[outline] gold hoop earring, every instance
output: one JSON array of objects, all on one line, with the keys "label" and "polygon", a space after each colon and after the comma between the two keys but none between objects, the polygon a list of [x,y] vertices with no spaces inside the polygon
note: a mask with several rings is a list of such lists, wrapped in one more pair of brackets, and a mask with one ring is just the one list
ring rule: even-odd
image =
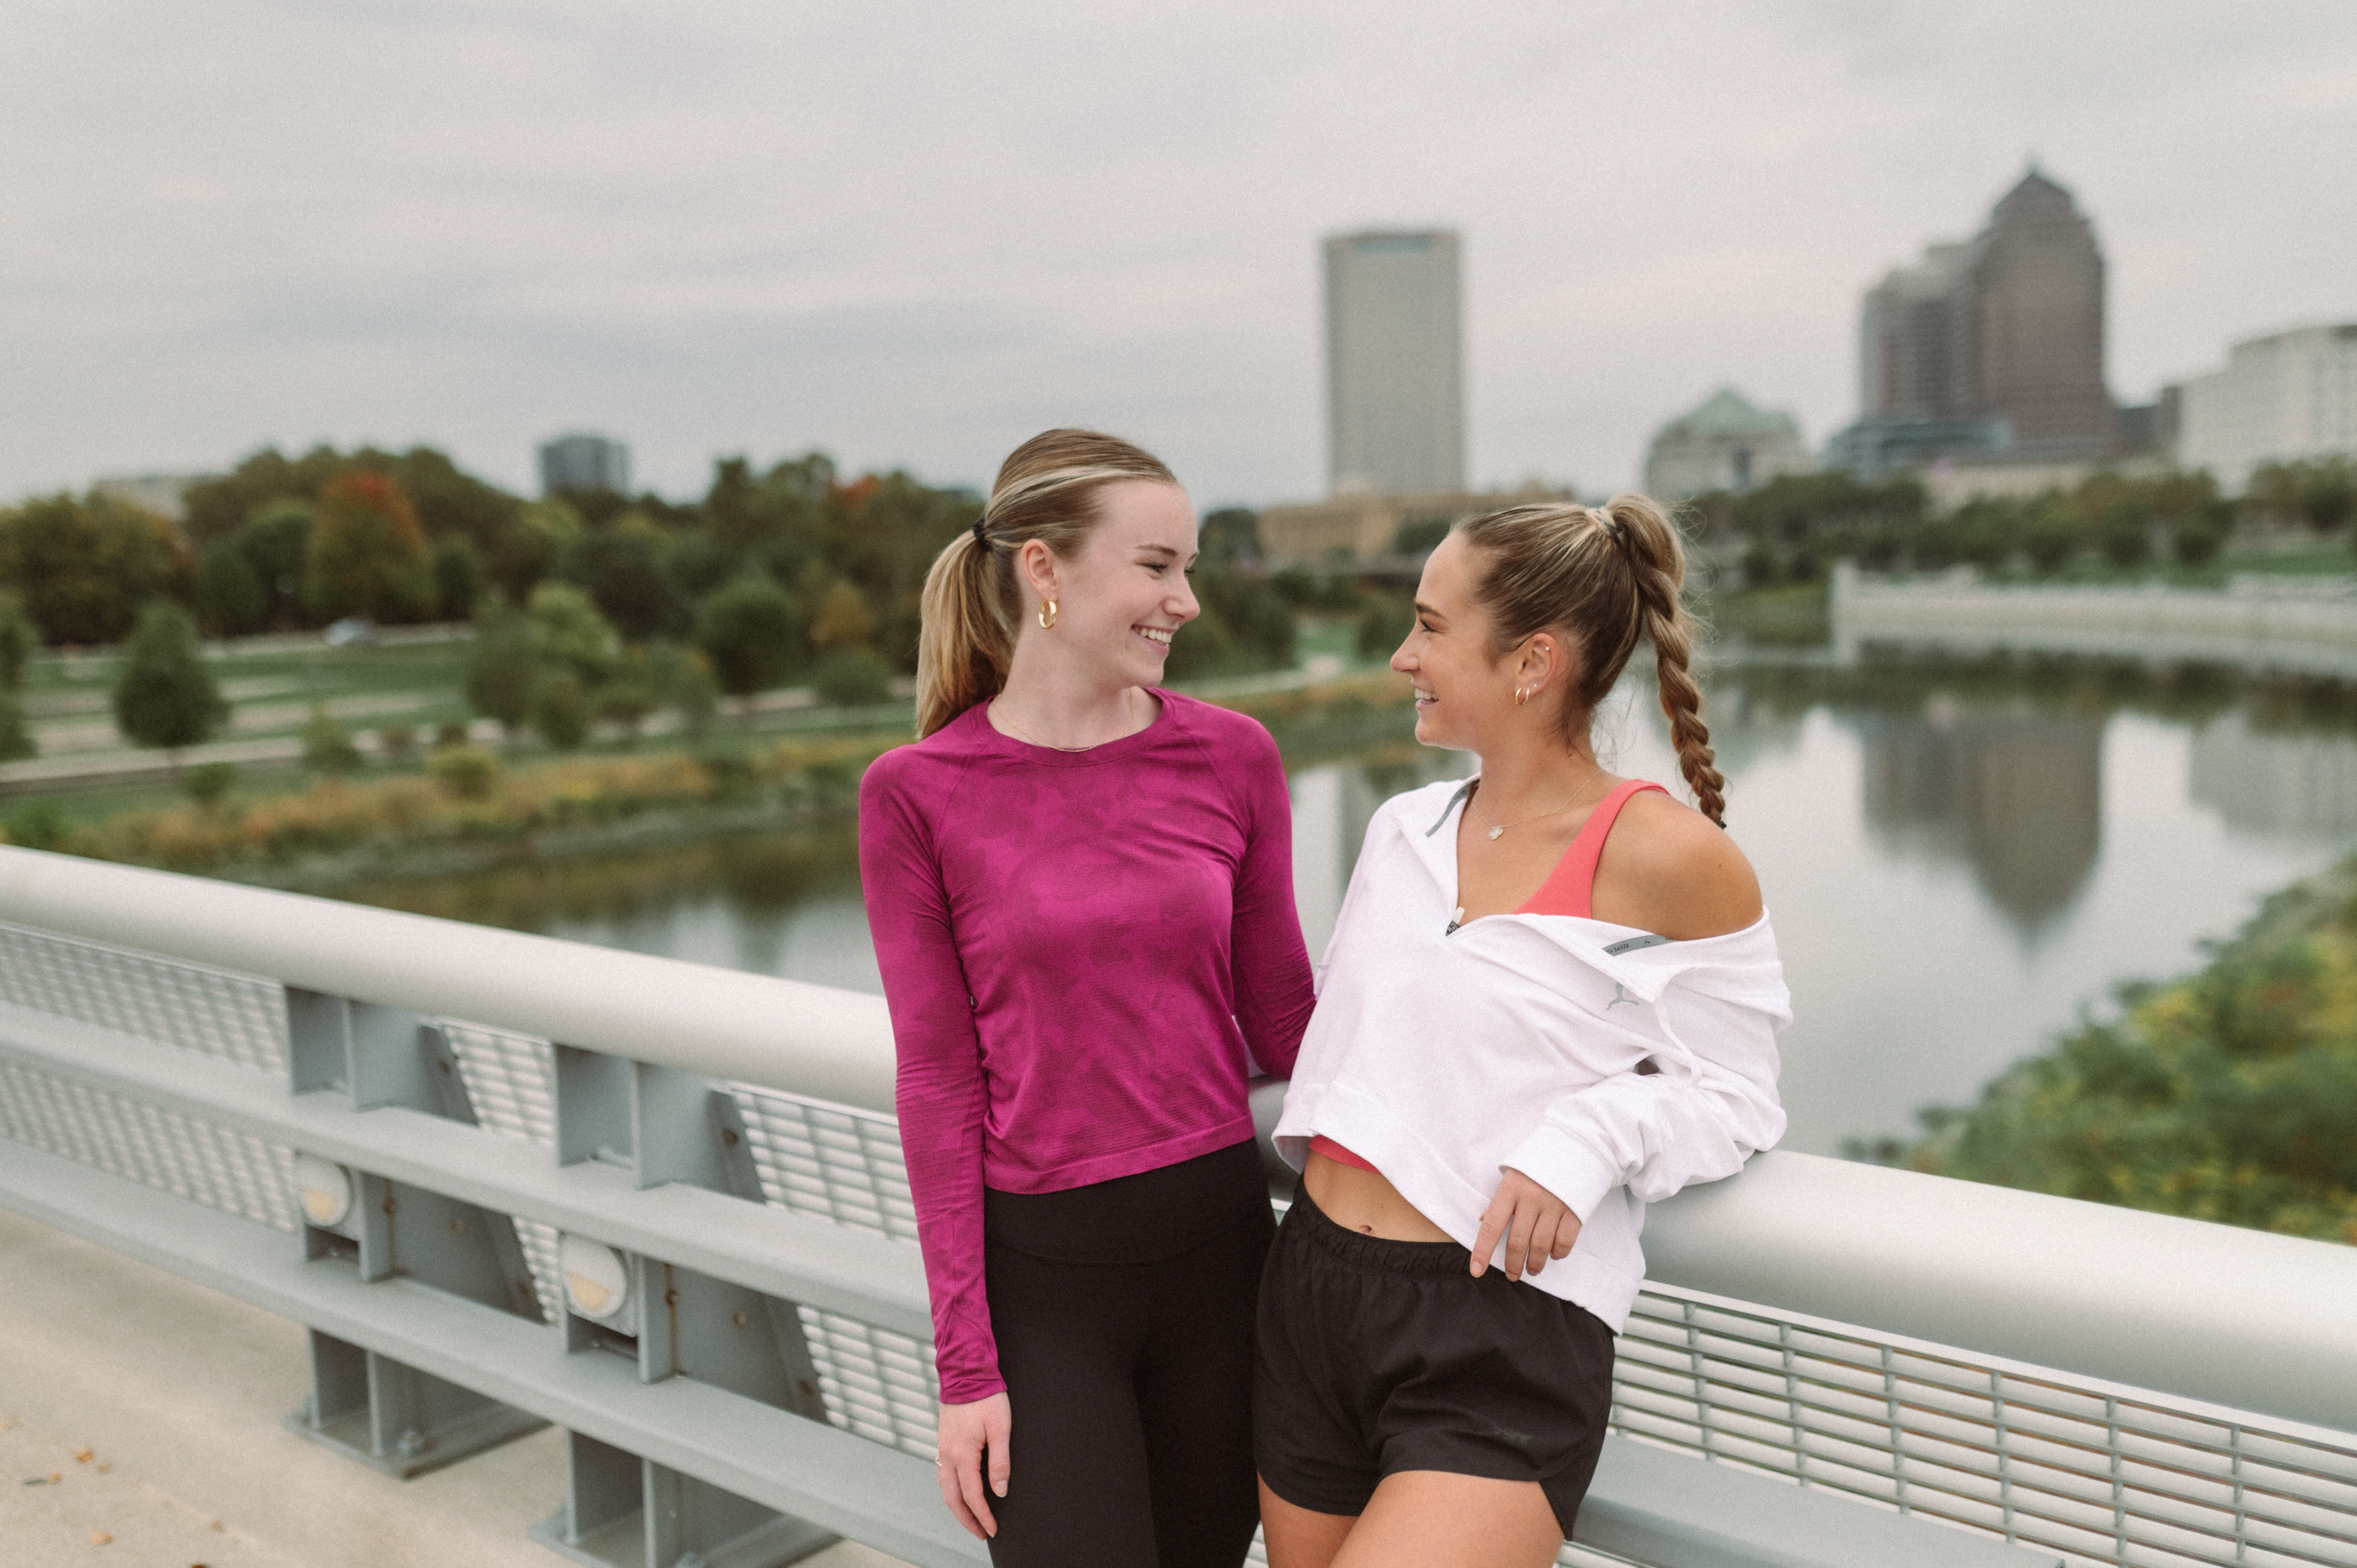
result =
[{"label": "gold hoop earring", "polygon": [[1057,601],[1051,598],[1044,601],[1038,613],[1039,623],[1042,629],[1053,628],[1059,618],[1059,610]]},{"label": "gold hoop earring", "polygon": [[1528,688],[1517,687],[1514,693],[1514,699],[1516,706],[1521,706],[1525,704],[1531,693]]}]

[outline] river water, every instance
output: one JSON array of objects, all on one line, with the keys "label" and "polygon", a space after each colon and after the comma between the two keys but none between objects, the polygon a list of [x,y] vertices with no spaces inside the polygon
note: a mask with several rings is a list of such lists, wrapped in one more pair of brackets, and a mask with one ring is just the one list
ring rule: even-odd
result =
[{"label": "river water", "polygon": [[[2216,669],[2000,656],[1965,660],[1870,648],[1847,668],[1807,661],[1734,665],[1713,677],[1709,714],[1727,783],[1729,827],[1759,869],[1787,968],[1797,1020],[1781,1039],[1790,1148],[1836,1154],[1848,1139],[1909,1135],[1919,1107],[1969,1103],[1990,1076],[2090,1013],[2103,1015],[2119,982],[2174,974],[2200,961],[2201,941],[2232,934],[2267,894],[2330,864],[2357,843],[2357,687]],[[852,825],[845,820],[791,831],[735,833],[684,844],[505,865],[463,875],[372,883],[340,891],[359,900],[856,989],[879,990],[859,899]],[[1399,736],[1298,765],[1293,774],[1297,898],[1314,957],[1329,935],[1370,813],[1391,792],[1470,771],[1470,758],[1402,746]],[[1677,778],[1663,724],[1636,687],[1625,688],[1598,730],[1619,771],[1672,782]]]}]

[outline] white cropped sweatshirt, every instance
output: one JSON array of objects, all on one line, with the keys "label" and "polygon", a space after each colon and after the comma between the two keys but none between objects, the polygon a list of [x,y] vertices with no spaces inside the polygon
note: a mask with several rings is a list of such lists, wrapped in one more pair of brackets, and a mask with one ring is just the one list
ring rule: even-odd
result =
[{"label": "white cropped sweatshirt", "polygon": [[1390,799],[1373,816],[1318,978],[1318,998],[1275,1135],[1282,1156],[1300,1169],[1312,1134],[1331,1138],[1376,1166],[1407,1201],[1468,1248],[1505,1169],[1519,1170],[1566,1202],[1583,1224],[1571,1253],[1524,1282],[1581,1305],[1619,1333],[1641,1283],[1643,1207],[1695,1182],[1725,1177],[1782,1134],[1774,1035],[1790,1022],[1789,1000],[1768,918],[1728,935],[1679,942],[1590,918],[1519,914],[1484,916],[1448,932],[1457,904],[1456,816],[1467,785],[1444,781]]}]

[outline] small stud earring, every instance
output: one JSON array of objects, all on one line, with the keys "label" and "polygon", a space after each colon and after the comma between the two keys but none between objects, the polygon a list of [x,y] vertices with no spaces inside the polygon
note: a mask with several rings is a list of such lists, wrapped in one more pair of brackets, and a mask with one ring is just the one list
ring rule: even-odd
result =
[{"label": "small stud earring", "polygon": [[1042,629],[1051,628],[1056,625],[1059,616],[1057,601],[1051,598],[1043,602],[1038,614],[1039,623]]}]

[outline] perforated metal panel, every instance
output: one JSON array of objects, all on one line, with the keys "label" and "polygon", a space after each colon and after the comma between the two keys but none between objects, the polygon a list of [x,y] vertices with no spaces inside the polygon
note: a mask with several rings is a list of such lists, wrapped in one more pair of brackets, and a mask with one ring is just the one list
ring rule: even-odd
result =
[{"label": "perforated metal panel", "polygon": [[554,1147],[555,1137],[553,1049],[546,1040],[447,1018],[438,1022],[458,1063],[460,1077],[479,1125],[545,1147]]},{"label": "perforated metal panel", "polygon": [[[544,1039],[457,1020],[436,1020],[451,1049],[479,1126],[502,1135],[553,1150],[555,1141],[554,1051]],[[565,1310],[559,1260],[560,1234],[554,1226],[515,1216],[512,1223],[544,1316],[551,1322],[560,1322]]]},{"label": "perforated metal panel", "polygon": [[273,1071],[284,1071],[287,1055],[285,992],[278,982],[0,922],[0,1001]]},{"label": "perforated metal panel", "polygon": [[731,1086],[746,1125],[748,1141],[768,1201],[841,1224],[913,1242],[918,1237],[896,1119],[739,1083]]},{"label": "perforated metal panel", "polygon": [[1614,1423],[1625,1434],[2064,1554],[2072,1563],[2147,1568],[2247,1563],[2345,1568],[2357,1561],[2357,1444],[2343,1435],[2244,1417],[2191,1402],[2149,1398],[2082,1380],[1694,1293],[1647,1290],[1619,1344]]},{"label": "perforated metal panel", "polygon": [[293,1152],[287,1147],[11,1063],[0,1063],[0,1133],[34,1148],[292,1233],[296,1229],[296,1199],[292,1182]]}]

